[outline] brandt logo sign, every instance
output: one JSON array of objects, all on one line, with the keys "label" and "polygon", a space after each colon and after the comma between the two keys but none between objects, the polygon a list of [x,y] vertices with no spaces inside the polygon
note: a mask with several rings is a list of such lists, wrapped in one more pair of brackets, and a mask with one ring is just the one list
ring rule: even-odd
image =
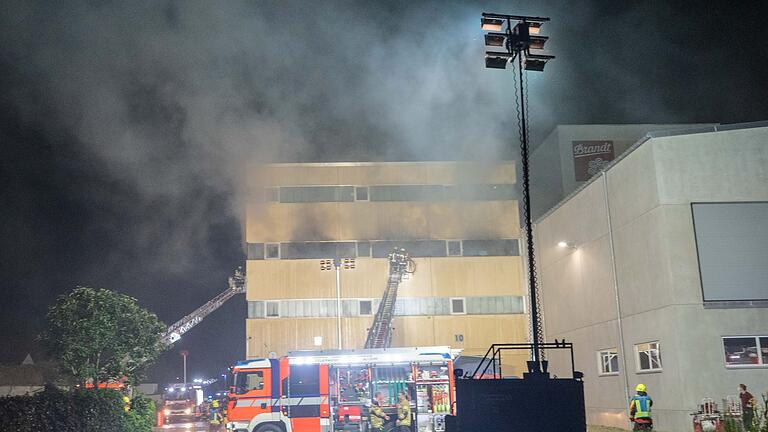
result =
[{"label": "brandt logo sign", "polygon": [[614,145],[613,141],[601,140],[603,141],[572,141],[572,147],[576,181],[586,181],[596,174],[614,159]]}]

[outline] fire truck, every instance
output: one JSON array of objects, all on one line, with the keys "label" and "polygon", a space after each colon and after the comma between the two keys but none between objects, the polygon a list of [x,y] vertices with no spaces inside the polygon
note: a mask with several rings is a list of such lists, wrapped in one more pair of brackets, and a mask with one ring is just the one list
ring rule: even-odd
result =
[{"label": "fire truck", "polygon": [[383,409],[391,418],[384,428],[394,430],[398,392],[407,393],[412,406],[412,432],[440,432],[445,430],[445,416],[454,411],[454,386],[453,361],[460,351],[445,347],[423,347],[418,348],[306,351],[293,352],[279,359],[258,359],[240,362],[233,367],[233,380],[229,395],[227,429],[236,432],[293,432],[368,431],[368,408],[377,392],[384,397]]},{"label": "fire truck", "polygon": [[197,420],[202,416],[199,408],[203,398],[203,391],[200,385],[194,386],[190,384],[176,383],[170,385],[166,388],[162,398],[162,402],[159,407],[162,412],[164,424],[169,424],[177,422],[188,422]]}]

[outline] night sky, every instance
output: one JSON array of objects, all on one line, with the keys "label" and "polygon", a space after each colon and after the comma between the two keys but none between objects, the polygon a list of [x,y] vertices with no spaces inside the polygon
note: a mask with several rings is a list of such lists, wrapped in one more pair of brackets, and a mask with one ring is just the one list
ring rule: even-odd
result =
[{"label": "night sky", "polygon": [[[0,324],[0,363],[19,363],[29,351],[40,357],[35,341],[53,298],[79,285],[109,288],[132,295],[170,324],[226,288],[226,278],[243,260],[241,232],[242,179],[249,163],[280,161],[484,159],[515,156],[516,136],[511,72],[484,69],[480,12],[491,12],[551,16],[541,33],[551,37],[547,49],[557,57],[542,74],[529,74],[533,140],[538,141],[557,123],[623,123],[748,122],[768,119],[768,33],[763,2],[575,1],[467,2],[445,1],[250,1],[71,1],[59,3],[7,0],[0,13]],[[246,306],[241,296],[225,305],[184,337],[151,371],[152,380],[171,380],[180,374],[179,349],[189,349],[190,377],[211,376],[244,356]]]}]

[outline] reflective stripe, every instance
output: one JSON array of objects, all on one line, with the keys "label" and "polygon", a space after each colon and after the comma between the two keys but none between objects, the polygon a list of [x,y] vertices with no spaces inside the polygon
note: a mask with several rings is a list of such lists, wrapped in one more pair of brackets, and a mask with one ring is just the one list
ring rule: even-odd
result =
[{"label": "reflective stripe", "polygon": [[236,402],[235,407],[248,407],[256,405],[259,405],[263,403],[270,405],[273,400],[271,399],[260,399],[242,398],[238,398]]},{"label": "reflective stripe", "polygon": [[276,405],[282,403],[282,405],[288,405],[292,406],[297,405],[313,405],[328,404],[328,396],[314,396],[312,397],[299,397],[275,399],[238,398],[236,402],[236,407],[259,405],[257,404],[265,403],[271,405]]},{"label": "reflective stripe", "polygon": [[631,403],[631,407],[634,406],[635,410],[634,414],[635,418],[649,418],[651,415],[651,398],[647,396],[641,396],[637,395],[632,398]]},{"label": "reflective stripe", "polygon": [[313,405],[328,404],[328,396],[314,396],[312,397],[297,397],[287,398],[287,397],[277,400],[273,400],[273,404],[278,403],[281,401],[283,405]]}]

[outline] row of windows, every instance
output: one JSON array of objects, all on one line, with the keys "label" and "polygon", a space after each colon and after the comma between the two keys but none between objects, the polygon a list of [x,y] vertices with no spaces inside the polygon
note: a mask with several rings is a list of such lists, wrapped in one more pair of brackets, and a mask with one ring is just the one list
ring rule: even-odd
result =
[{"label": "row of windows", "polygon": [[[459,315],[520,314],[524,313],[523,297],[518,296],[476,296],[472,297],[428,297],[398,298],[394,313],[397,316],[422,316]],[[269,318],[304,318],[333,317],[337,316],[337,304],[336,299],[300,299],[280,300],[248,301],[248,318],[252,319]],[[361,316],[372,316],[379,307],[380,299],[341,299],[342,316],[352,317]]]},{"label": "row of windows", "polygon": [[351,258],[362,257],[385,258],[395,247],[404,248],[414,257],[479,256],[519,256],[519,245],[517,239],[499,239],[495,240],[421,240],[399,241],[386,240],[372,241],[311,242],[257,243],[247,243],[247,256],[248,260],[303,259],[323,259],[339,257],[346,257]]},{"label": "row of windows", "polygon": [[[768,336],[732,336],[722,338],[724,353],[724,361],[727,368],[763,367],[768,366]],[[636,372],[657,372],[662,371],[662,363],[660,345],[659,341],[654,341],[635,345]],[[617,375],[619,371],[619,356],[616,348],[597,351],[598,369],[600,375]]]},{"label": "row of windows", "polygon": [[[662,370],[662,364],[660,346],[659,341],[654,341],[634,345],[635,353],[636,368],[637,372],[658,372]],[[597,352],[598,367],[599,375],[617,375],[619,372],[619,356],[616,348],[601,350]]]},{"label": "row of windows", "polygon": [[416,201],[485,201],[514,200],[518,198],[515,184],[474,184],[472,185],[389,185],[367,186],[295,186],[269,187],[264,189],[263,200],[267,202],[294,203],[333,202],[363,202],[367,201],[380,202],[405,201],[411,202]]}]

